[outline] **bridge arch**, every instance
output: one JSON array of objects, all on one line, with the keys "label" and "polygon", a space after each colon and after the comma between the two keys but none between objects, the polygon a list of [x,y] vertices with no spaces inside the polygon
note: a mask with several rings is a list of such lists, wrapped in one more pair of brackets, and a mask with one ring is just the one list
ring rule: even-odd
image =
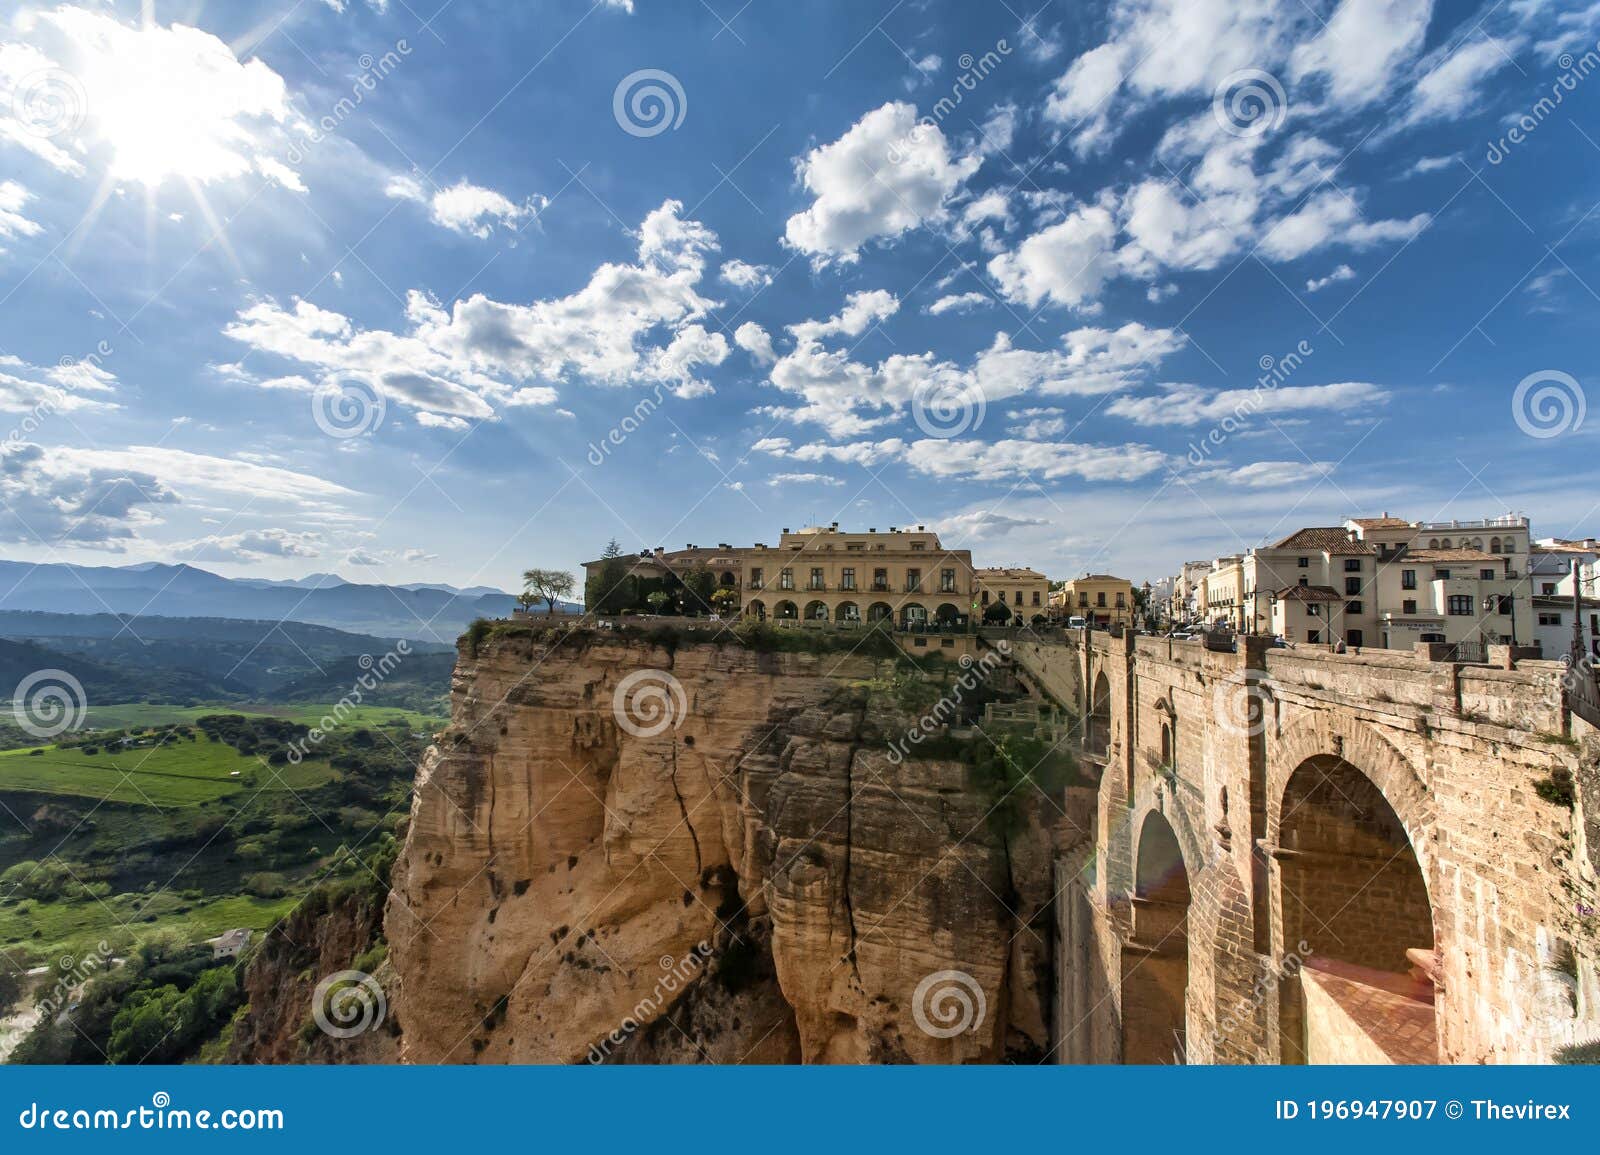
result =
[{"label": "bridge arch", "polygon": [[1096,673],[1089,703],[1089,710],[1085,730],[1085,749],[1091,756],[1104,757],[1108,754],[1111,730],[1111,686],[1105,670]]},{"label": "bridge arch", "polygon": [[1121,1014],[1123,1062],[1130,1064],[1169,1064],[1185,1062],[1189,972],[1188,943],[1188,916],[1192,897],[1190,877],[1177,833],[1160,809],[1150,809],[1140,825],[1134,852],[1134,891],[1131,900],[1131,934],[1123,949]]},{"label": "bridge arch", "polygon": [[1273,906],[1278,920],[1276,962],[1285,977],[1279,996],[1281,1059],[1286,1062],[1437,1062],[1436,993],[1430,976],[1438,932],[1430,877],[1432,822],[1414,774],[1384,743],[1338,741],[1335,749],[1302,756],[1283,780],[1276,808]]}]

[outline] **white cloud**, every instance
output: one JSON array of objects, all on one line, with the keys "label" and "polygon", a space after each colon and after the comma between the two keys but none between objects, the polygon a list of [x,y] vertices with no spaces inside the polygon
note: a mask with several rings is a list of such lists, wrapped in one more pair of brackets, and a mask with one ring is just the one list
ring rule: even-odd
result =
[{"label": "white cloud", "polygon": [[772,283],[772,270],[767,266],[749,263],[735,258],[724,262],[719,271],[719,279],[736,288],[748,290],[766,287]]},{"label": "white cloud", "polygon": [[1020,529],[1050,525],[1048,519],[1042,518],[1010,516],[991,509],[980,509],[935,520],[932,524],[947,543],[1007,536]]},{"label": "white cloud", "polygon": [[1275,260],[1292,260],[1331,243],[1337,243],[1361,250],[1382,242],[1411,239],[1427,227],[1431,219],[1430,213],[1421,213],[1406,220],[1362,221],[1359,210],[1346,192],[1331,190],[1316,194],[1298,210],[1268,226],[1258,246],[1262,253]]},{"label": "white cloud", "polygon": [[1034,308],[1046,300],[1073,308],[1094,301],[1104,284],[1117,270],[1115,255],[1116,226],[1109,210],[1098,205],[1079,208],[1064,219],[1025,239],[1014,251],[992,258],[987,268],[1008,298]]},{"label": "white cloud", "polygon": [[773,364],[777,359],[770,334],[755,322],[744,322],[736,330],[734,336],[734,344],[749,353],[756,364],[765,366]]},{"label": "white cloud", "polygon": [[948,312],[966,312],[993,304],[993,297],[982,292],[972,291],[963,293],[943,296],[924,308],[924,312],[936,316]]},{"label": "white cloud", "polygon": [[1204,479],[1252,489],[1282,488],[1317,481],[1332,475],[1337,466],[1332,462],[1299,461],[1261,461],[1238,467],[1223,467],[1204,471]]},{"label": "white cloud", "polygon": [[0,412],[35,414],[36,428],[46,423],[54,413],[82,410],[111,410],[119,407],[104,397],[114,391],[117,378],[111,373],[93,362],[75,362],[70,359],[51,367],[34,366],[14,356],[0,354]]},{"label": "white cloud", "polygon": [[1459,158],[1457,153],[1441,156],[1424,156],[1419,158],[1408,168],[1399,175],[1403,178],[1438,171],[1456,164]]},{"label": "white cloud", "polygon": [[1106,412],[1144,425],[1159,426],[1169,425],[1190,426],[1218,422],[1230,417],[1237,421],[1248,420],[1251,416],[1329,410],[1343,411],[1387,401],[1388,393],[1377,385],[1364,382],[1343,382],[1316,386],[1283,386],[1276,389],[1232,389],[1212,392],[1190,384],[1170,385],[1164,393],[1151,396],[1117,398],[1108,405]]},{"label": "white cloud", "polygon": [[1109,19],[1111,33],[1106,42],[1080,55],[1057,81],[1044,109],[1046,118],[1064,126],[1079,153],[1105,146],[1132,114],[1153,101],[1181,95],[1211,95],[1218,82],[1238,70],[1263,67],[1282,58],[1288,46],[1311,20],[1311,14],[1296,5],[1267,0],[1114,0]]},{"label": "white cloud", "polygon": [[1307,292],[1316,292],[1333,284],[1354,279],[1356,275],[1355,271],[1347,264],[1340,264],[1323,277],[1307,280],[1305,287]]},{"label": "white cloud", "polygon": [[1352,108],[1370,104],[1386,95],[1403,65],[1415,56],[1422,45],[1431,14],[1433,0],[1343,0],[1316,35],[1295,49],[1291,58],[1291,73],[1296,80],[1309,76],[1325,77],[1329,97],[1338,104]]},{"label": "white cloud", "polygon": [[1409,125],[1435,120],[1459,118],[1475,110],[1479,102],[1479,84],[1509,64],[1519,45],[1486,36],[1451,50],[1447,46],[1436,51],[1424,60],[1420,70],[1423,74],[1414,87],[1403,123]]},{"label": "white cloud", "polygon": [[787,472],[773,475],[766,483],[771,486],[778,486],[788,484],[819,484],[831,487],[839,487],[845,485],[844,481],[829,475],[811,472]]},{"label": "white cloud", "polygon": [[458,432],[467,430],[470,426],[470,422],[463,418],[456,416],[438,414],[427,411],[420,411],[415,414],[415,420],[418,425],[427,428],[435,428]]},{"label": "white cloud", "polygon": [[390,178],[385,190],[387,196],[426,204],[435,223],[449,230],[483,239],[490,237],[496,226],[515,230],[521,221],[537,216],[547,202],[541,197],[534,197],[521,204],[514,202],[500,192],[473,184],[464,179],[448,187],[435,189],[431,195],[415,180],[407,175]]},{"label": "white cloud", "polygon": [[1168,465],[1167,456],[1148,446],[1133,444],[1106,446],[1004,439],[990,444],[967,440],[924,439],[907,446],[905,457],[907,464],[916,471],[934,477],[965,477],[997,481],[1031,477],[1040,480],[1056,480],[1071,477],[1092,481],[1134,481],[1156,472]]},{"label": "white cloud", "polygon": [[892,240],[913,228],[947,219],[949,201],[981,164],[981,156],[956,157],[938,125],[919,124],[914,106],[898,101],[871,111],[834,142],[815,148],[797,163],[798,178],[814,200],[810,207],[788,218],[785,243],[812,257],[815,264],[855,262],[863,245],[874,240]]},{"label": "white cloud", "polygon": [[442,417],[490,418],[499,405],[551,404],[557,397],[550,383],[573,379],[603,386],[658,382],[674,385],[679,394],[702,392],[708,387],[693,376],[699,366],[720,363],[729,353],[725,337],[709,334],[698,322],[715,303],[699,294],[708,256],[717,250],[716,235],[696,221],[680,219],[681,204],[669,200],[648,215],[639,230],[639,262],[632,264],[603,263],[583,288],[567,296],[519,304],[497,302],[479,293],[446,309],[417,290],[407,296],[408,331],[361,330],[347,317],[300,300],[287,309],[268,299],[242,310],[224,334],[257,350],[319,369],[319,384],[348,374],[397,401]]},{"label": "white cloud", "polygon": [[23,215],[23,209],[33,197],[26,188],[13,180],[0,181],[0,239],[33,236],[42,231],[39,224]]},{"label": "white cloud", "polygon": [[325,546],[321,535],[314,532],[299,532],[276,528],[267,528],[226,535],[212,535],[191,541],[174,543],[170,548],[175,553],[183,556],[189,561],[255,561],[267,558],[309,558],[319,556]]}]

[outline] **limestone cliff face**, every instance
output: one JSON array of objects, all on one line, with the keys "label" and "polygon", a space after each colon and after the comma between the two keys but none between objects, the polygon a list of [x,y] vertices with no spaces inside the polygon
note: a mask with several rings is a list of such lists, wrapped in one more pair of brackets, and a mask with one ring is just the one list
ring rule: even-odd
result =
[{"label": "limestone cliff face", "polygon": [[[407,843],[396,866],[386,915],[403,1060],[419,1062],[702,1061],[962,1062],[1038,1056],[1049,1048],[1049,838],[1025,806],[1020,832],[1005,833],[988,815],[994,803],[959,762],[891,758],[891,742],[918,720],[889,689],[895,665],[857,656],[757,653],[736,644],[684,643],[668,650],[638,638],[596,634],[551,645],[532,635],[492,635],[457,664],[451,722],[420,768]],[[979,1017],[976,1028],[951,1034],[944,1026]]]}]

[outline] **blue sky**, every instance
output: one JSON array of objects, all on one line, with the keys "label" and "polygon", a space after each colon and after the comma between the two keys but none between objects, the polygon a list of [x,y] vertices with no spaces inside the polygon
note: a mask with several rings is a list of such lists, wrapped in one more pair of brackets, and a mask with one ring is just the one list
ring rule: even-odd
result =
[{"label": "blue sky", "polygon": [[625,547],[770,541],[783,526],[933,524],[984,564],[1033,564],[1060,578],[1092,568],[1143,578],[1347,515],[1383,512],[1432,519],[1527,511],[1540,535],[1594,535],[1598,525],[1594,339],[1600,284],[1600,7],[1529,0],[1431,5],[1424,0],[1115,0],[1110,4],[584,0],[302,0],[298,3],[25,5],[0,26],[0,416],[9,431],[0,466],[0,550],[8,557],[107,564],[184,559],[225,573],[510,585],[527,565],[576,566],[615,535]]}]

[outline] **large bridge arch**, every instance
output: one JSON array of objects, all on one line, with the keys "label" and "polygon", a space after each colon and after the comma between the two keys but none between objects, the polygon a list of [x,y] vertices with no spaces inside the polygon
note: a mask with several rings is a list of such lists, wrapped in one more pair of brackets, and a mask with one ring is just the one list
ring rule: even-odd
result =
[{"label": "large bridge arch", "polygon": [[1278,999],[1279,1057],[1284,1062],[1434,1062],[1438,1048],[1432,961],[1438,941],[1433,811],[1419,777],[1390,744],[1363,733],[1348,731],[1289,741],[1274,760],[1268,821],[1273,858],[1271,894],[1275,969],[1282,978]]},{"label": "large bridge arch", "polygon": [[1146,811],[1136,833],[1134,853],[1134,889],[1130,898],[1131,934],[1123,949],[1121,988],[1122,1058],[1127,1064],[1169,1064],[1186,1062],[1189,970],[1188,917],[1193,895],[1189,869],[1176,831],[1160,809]]}]

